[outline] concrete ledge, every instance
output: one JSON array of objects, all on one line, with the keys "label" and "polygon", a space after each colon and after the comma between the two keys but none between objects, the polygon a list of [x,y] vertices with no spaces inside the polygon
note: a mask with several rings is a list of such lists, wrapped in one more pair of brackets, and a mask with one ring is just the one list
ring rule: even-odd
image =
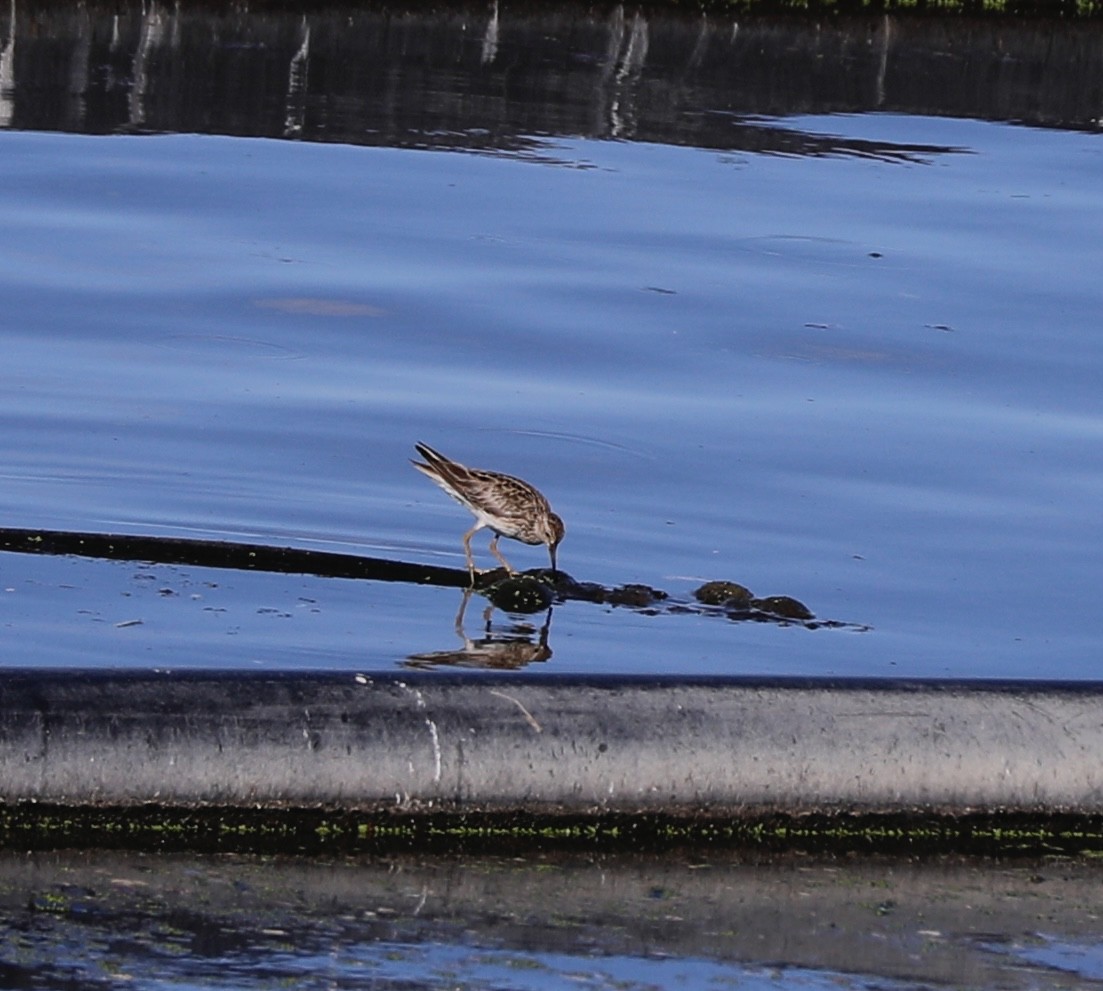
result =
[{"label": "concrete ledge", "polygon": [[712,817],[837,812],[957,815],[979,812],[1093,815],[1103,812],[1103,684],[607,678],[384,674],[124,673],[35,670],[0,674],[0,802],[109,806],[325,807],[350,810],[509,813],[552,815],[661,813]]}]

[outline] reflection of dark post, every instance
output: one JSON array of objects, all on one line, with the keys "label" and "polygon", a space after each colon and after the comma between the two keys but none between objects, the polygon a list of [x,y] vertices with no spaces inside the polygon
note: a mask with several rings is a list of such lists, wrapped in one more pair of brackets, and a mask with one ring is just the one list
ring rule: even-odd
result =
[{"label": "reflection of dark post", "polygon": [[623,7],[618,5],[609,19],[609,36],[597,91],[595,133],[625,138],[635,133],[636,117],[632,86],[640,76],[649,48],[648,21],[638,11],[633,17],[626,44],[622,45],[626,31]]},{"label": "reflection of dark post", "polygon": [[491,9],[491,16],[484,33],[480,58],[480,63],[485,66],[493,63],[497,55],[499,39],[499,14],[498,1],[494,0]]},{"label": "reflection of dark post", "polygon": [[876,90],[874,100],[876,107],[883,107],[885,100],[885,82],[893,22],[889,15],[885,14],[881,20],[880,41],[880,56],[876,80]]},{"label": "reflection of dark post", "polygon": [[603,137],[607,135],[607,126],[610,118],[611,92],[611,82],[624,34],[624,6],[618,5],[613,11],[608,20],[608,39],[604,55],[601,61],[601,71],[595,91],[594,118],[592,122],[592,132],[594,136]]},{"label": "reflection of dark post", "polygon": [[139,40],[134,60],[133,83],[130,93],[129,108],[129,122],[132,127],[141,127],[146,121],[145,97],[149,82],[148,62],[151,55],[162,46],[167,15],[162,13],[157,3],[153,1],[143,16]]},{"label": "reflection of dark post", "polygon": [[14,69],[16,25],[16,0],[11,0],[7,38],[0,47],[0,127],[7,127],[11,125],[13,114],[14,86],[15,84]]},{"label": "reflection of dark post", "polygon": [[611,109],[612,136],[617,137],[628,137],[635,134],[637,121],[637,108],[634,96],[634,86],[642,72],[649,45],[648,22],[638,11],[634,16],[625,51],[615,78],[616,92]]},{"label": "reflection of dark post", "polygon": [[81,5],[76,12],[75,17],[76,21],[75,28],[77,35],[69,70],[68,91],[65,95],[66,114],[63,126],[65,130],[80,131],[85,123],[86,111],[86,94],[90,86],[89,70],[92,39],[92,24],[86,7]]},{"label": "reflection of dark post", "polygon": [[305,14],[301,22],[301,45],[292,58],[290,63],[284,132],[284,137],[297,137],[301,136],[305,120],[305,114],[308,85],[309,61],[311,30]]},{"label": "reflection of dark post", "polygon": [[691,71],[699,68],[704,59],[711,33],[711,27],[707,14],[702,13],[698,33],[693,49],[687,63],[687,69]]},{"label": "reflection of dark post", "polygon": [[648,21],[638,12],[634,17],[627,47],[625,51],[621,66],[617,74],[617,83],[637,79],[641,73],[649,46]]}]

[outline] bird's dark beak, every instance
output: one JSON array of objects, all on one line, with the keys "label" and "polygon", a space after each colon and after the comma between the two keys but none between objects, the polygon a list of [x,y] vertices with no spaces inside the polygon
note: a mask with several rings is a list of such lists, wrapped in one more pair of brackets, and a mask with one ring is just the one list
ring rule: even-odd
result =
[{"label": "bird's dark beak", "polygon": [[549,547],[551,563],[551,569],[553,574],[553,578],[557,578],[557,544],[550,544]]}]

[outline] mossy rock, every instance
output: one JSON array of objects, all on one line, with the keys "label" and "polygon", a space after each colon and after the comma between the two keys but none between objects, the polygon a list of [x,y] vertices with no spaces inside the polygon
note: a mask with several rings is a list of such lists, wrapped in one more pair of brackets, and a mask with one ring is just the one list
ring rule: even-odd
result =
[{"label": "mossy rock", "polygon": [[750,604],[754,607],[774,615],[789,619],[800,620],[810,620],[814,618],[814,614],[801,602],[789,596],[778,595],[752,600]]},{"label": "mossy rock", "polygon": [[743,585],[734,582],[717,580],[708,582],[696,589],[693,594],[696,600],[704,605],[745,607],[750,605],[753,596],[751,591]]},{"label": "mossy rock", "polygon": [[554,598],[554,589],[540,577],[527,574],[517,574],[496,582],[485,589],[486,596],[494,605],[505,612],[526,614],[540,612],[550,607]]}]

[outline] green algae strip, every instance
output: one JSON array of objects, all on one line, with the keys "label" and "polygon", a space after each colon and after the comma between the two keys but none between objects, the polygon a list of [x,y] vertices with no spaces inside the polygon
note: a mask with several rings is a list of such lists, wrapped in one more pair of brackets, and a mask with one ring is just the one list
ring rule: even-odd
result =
[{"label": "green algae strip", "polygon": [[540,852],[657,853],[686,849],[738,851],[770,855],[782,854],[928,856],[952,854],[992,857],[1103,856],[1103,815],[1000,813],[954,815],[882,813],[766,814],[735,819],[653,814],[556,815],[466,812],[430,813],[371,813],[328,809],[140,806],[121,808],[32,803],[0,804],[0,847],[7,850],[114,849],[154,852],[241,852],[274,854],[395,853],[520,855]]}]

